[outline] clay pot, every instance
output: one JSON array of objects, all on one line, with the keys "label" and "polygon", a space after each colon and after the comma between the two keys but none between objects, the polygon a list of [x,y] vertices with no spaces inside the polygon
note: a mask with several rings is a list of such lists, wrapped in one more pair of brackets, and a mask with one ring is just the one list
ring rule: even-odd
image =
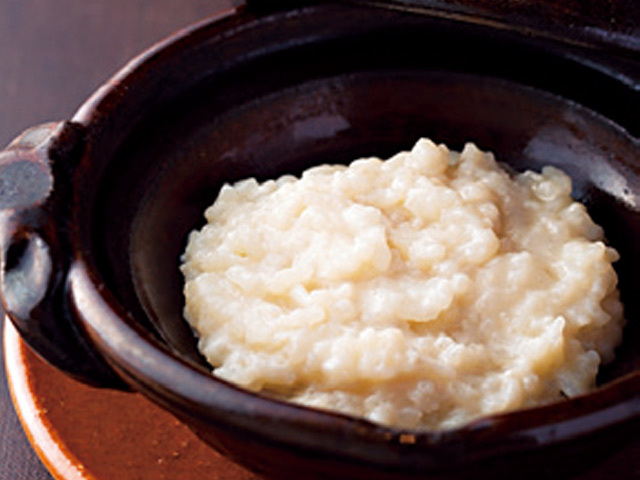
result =
[{"label": "clay pot", "polygon": [[[593,36],[590,29],[547,28],[540,18],[526,17],[527,24],[511,24],[512,16],[484,17],[423,2],[418,5],[333,3],[268,10],[242,6],[180,32],[138,57],[95,93],[69,121],[33,128],[0,154],[2,293],[5,310],[25,339],[52,364],[92,385],[137,390],[181,419],[212,446],[251,469],[279,478],[343,478],[480,478],[518,471],[518,477],[563,476],[587,468],[638,435],[640,414],[639,301],[635,290],[640,281],[640,101],[640,54],[625,36]],[[182,316],[182,279],[178,267],[188,232],[203,223],[202,214],[223,183],[251,176],[264,180],[326,162],[346,162],[363,155],[385,156],[409,147],[423,135],[458,149],[471,140],[516,169],[558,165],[574,178],[574,197],[584,202],[622,258],[616,265],[628,323],[616,361],[601,371],[597,392],[546,406],[483,419],[462,428],[443,432],[414,432],[378,426],[365,421],[263,398],[212,377]]]}]

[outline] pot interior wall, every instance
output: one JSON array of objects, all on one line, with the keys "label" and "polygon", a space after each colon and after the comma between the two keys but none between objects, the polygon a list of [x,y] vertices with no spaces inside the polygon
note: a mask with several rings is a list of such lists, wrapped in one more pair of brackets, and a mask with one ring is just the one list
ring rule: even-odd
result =
[{"label": "pot interior wall", "polygon": [[[93,248],[102,277],[135,319],[150,320],[162,341],[192,364],[207,368],[195,349],[195,341],[182,317],[182,277],[178,268],[189,230],[203,225],[203,210],[213,202],[222,184],[251,176],[263,180],[287,173],[296,174],[318,163],[345,163],[362,156],[387,156],[410,146],[423,135],[458,149],[471,140],[517,170],[551,164],[565,169],[574,179],[574,197],[586,203],[591,214],[604,228],[609,242],[622,254],[617,266],[628,325],[618,361],[603,373],[602,382],[637,368],[638,301],[633,292],[640,270],[639,241],[640,236],[638,142],[634,137],[640,130],[633,106],[638,104],[638,93],[616,78],[587,67],[541,43],[490,30],[392,12],[359,17],[357,9],[336,12],[320,10],[290,20],[299,24],[274,30],[272,22],[259,22],[245,35],[262,36],[260,49],[249,40],[233,69],[216,70],[212,65],[220,45],[198,46],[198,58],[182,53],[191,71],[203,71],[200,79],[165,86],[173,94],[152,107],[153,115],[142,116],[116,148],[101,178],[93,215]],[[317,29],[318,34],[303,42],[291,37],[296,31]],[[163,71],[158,71],[152,81],[162,83]],[[202,54],[202,48],[212,48],[210,57]]]}]

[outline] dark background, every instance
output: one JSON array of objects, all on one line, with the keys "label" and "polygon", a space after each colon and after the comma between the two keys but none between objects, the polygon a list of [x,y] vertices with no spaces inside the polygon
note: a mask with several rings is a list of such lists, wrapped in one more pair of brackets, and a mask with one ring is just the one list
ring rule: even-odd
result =
[{"label": "dark background", "polygon": [[[135,55],[176,30],[240,1],[233,0],[0,0],[0,145],[4,146],[26,128],[44,122],[68,119],[92,92]],[[51,479],[29,445],[12,407],[6,382],[1,343],[0,344],[0,480],[32,480]],[[0,314],[0,328],[3,321]]]}]

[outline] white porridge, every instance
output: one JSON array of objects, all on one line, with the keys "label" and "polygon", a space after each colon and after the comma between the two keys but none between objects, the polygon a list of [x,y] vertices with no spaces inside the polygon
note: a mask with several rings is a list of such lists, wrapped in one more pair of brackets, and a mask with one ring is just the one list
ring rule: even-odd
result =
[{"label": "white porridge", "polygon": [[289,175],[259,184],[253,178],[223,187],[215,203],[206,212],[207,226],[191,234],[181,267],[185,277],[185,316],[199,338],[199,349],[215,368],[214,374],[244,387],[303,404],[363,417],[375,422],[407,428],[443,429],[458,426],[485,415],[530,406],[584,393],[593,388],[600,363],[610,361],[621,338],[623,318],[612,264],[619,256],[603,242],[603,230],[592,221],[583,205],[571,200],[571,179],[555,167],[511,176],[495,162],[494,157],[468,143],[460,154],[422,138],[410,152],[402,152],[389,159],[365,158],[344,166],[321,166],[308,169],[299,179]]}]

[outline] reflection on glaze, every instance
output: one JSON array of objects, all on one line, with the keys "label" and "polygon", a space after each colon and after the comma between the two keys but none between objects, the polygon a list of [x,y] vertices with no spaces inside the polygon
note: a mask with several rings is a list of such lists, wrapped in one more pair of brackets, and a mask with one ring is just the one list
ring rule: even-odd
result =
[{"label": "reflection on glaze", "polygon": [[305,119],[293,125],[293,137],[295,141],[329,138],[342,131],[347,130],[350,126],[349,122],[344,116],[337,114],[325,114]]},{"label": "reflection on glaze", "polygon": [[[638,199],[627,179],[612,163],[606,151],[596,145],[593,145],[565,126],[559,125],[549,125],[540,130],[535,137],[531,139],[525,149],[525,154],[537,162],[544,164],[551,162],[571,173],[574,183],[574,196],[578,198],[584,198],[590,185],[595,185],[634,210],[638,210]],[[588,168],[583,167],[588,161]]]}]

